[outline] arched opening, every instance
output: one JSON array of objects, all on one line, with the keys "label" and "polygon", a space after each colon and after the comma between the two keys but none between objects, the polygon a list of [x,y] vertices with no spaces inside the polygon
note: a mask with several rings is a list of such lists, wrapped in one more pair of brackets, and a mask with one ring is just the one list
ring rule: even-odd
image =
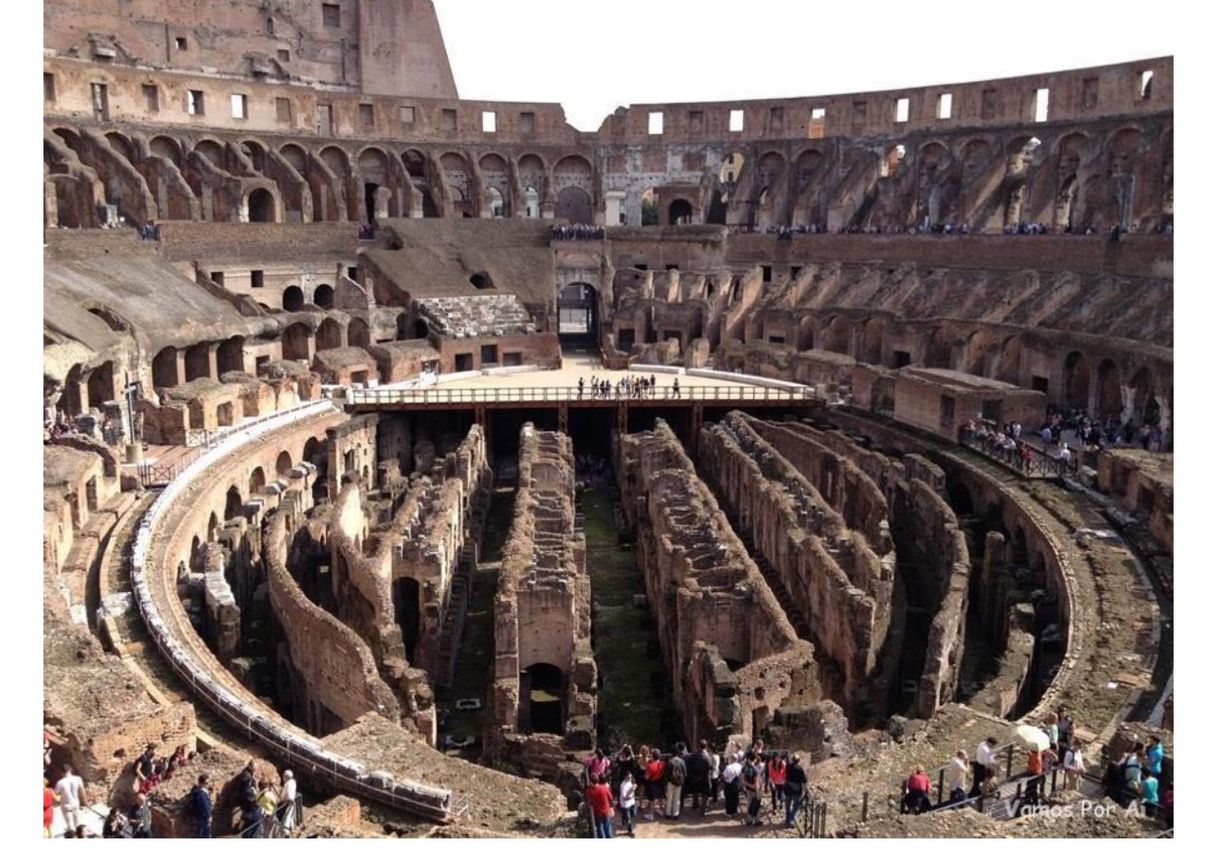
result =
[{"label": "arched opening", "polygon": [[370,344],[370,334],[368,324],[359,318],[355,318],[350,321],[347,330],[347,345],[350,347],[369,348]]},{"label": "arched opening", "polygon": [[669,209],[668,223],[670,226],[690,224],[693,220],[693,208],[691,203],[684,199],[677,199],[670,204]]},{"label": "arched opening", "polygon": [[167,388],[174,387],[179,384],[177,364],[177,357],[178,351],[174,346],[165,347],[155,355],[152,365],[154,388]]},{"label": "arched opening", "polygon": [[541,214],[540,203],[540,195],[536,189],[529,187],[525,192],[526,217],[533,218],[540,218]]},{"label": "arched opening", "polygon": [[1074,351],[1068,355],[1065,363],[1064,398],[1066,405],[1071,409],[1079,409],[1086,410],[1088,406],[1089,384],[1090,374],[1084,357],[1080,352]]},{"label": "arched opening", "polygon": [[255,171],[261,174],[265,174],[266,170],[266,153],[263,147],[255,141],[247,141],[242,143],[241,148],[243,154],[249,159],[252,166]]},{"label": "arched opening", "polygon": [[400,628],[408,662],[414,663],[419,634],[420,613],[419,609],[420,589],[418,581],[411,578],[405,577],[393,581],[393,598],[395,621]]},{"label": "arched opening", "polygon": [[474,274],[470,278],[470,283],[475,289],[482,290],[495,288],[489,274],[485,272],[479,272]]},{"label": "arched opening", "polygon": [[[218,517],[214,511],[209,517],[207,535],[208,542],[213,542],[217,541],[220,523]],[[234,489],[230,490],[230,495],[237,490]]]},{"label": "arched opening", "polygon": [[925,359],[925,367],[947,369],[951,368],[951,347],[942,330],[934,330],[928,342]]},{"label": "arched opening", "polygon": [[235,518],[242,514],[243,506],[243,499],[239,490],[236,486],[231,486],[226,495],[226,500],[224,518],[226,522]]},{"label": "arched opening", "polygon": [[252,223],[274,223],[276,219],[274,198],[270,191],[259,187],[251,192],[248,199],[248,220]]},{"label": "arched opening", "polygon": [[1105,419],[1111,416],[1119,416],[1121,412],[1121,393],[1119,369],[1111,359],[1105,359],[1100,362],[1097,374],[1098,380],[1098,389],[1096,413],[1098,417]]},{"label": "arched opening", "polygon": [[235,336],[220,344],[217,353],[217,359],[219,374],[245,371],[244,358],[244,337]]},{"label": "arched opening", "polygon": [[861,359],[870,364],[883,364],[883,325],[880,319],[874,318],[865,323],[862,342]]},{"label": "arched opening", "polygon": [[584,189],[574,186],[569,186],[558,192],[555,210],[555,218],[564,219],[573,224],[591,225],[593,221],[592,198]]},{"label": "arched opening", "polygon": [[250,475],[248,491],[251,497],[256,496],[261,494],[263,488],[266,484],[265,473],[260,466],[254,468]]},{"label": "arched opening", "polygon": [[813,349],[815,340],[815,329],[816,319],[814,315],[807,315],[800,319],[798,327],[797,350],[802,352]]},{"label": "arched opening", "polygon": [[521,709],[521,733],[546,733],[562,736],[564,727],[565,685],[563,673],[558,667],[544,663],[536,663],[523,670],[520,681]]},{"label": "arched opening", "polygon": [[186,350],[185,359],[185,374],[187,382],[202,378],[211,377],[210,350],[210,345],[204,342],[192,346]]},{"label": "arched opening", "polygon": [[341,327],[337,321],[331,318],[326,318],[317,329],[315,351],[322,351],[342,347],[343,343]]},{"label": "arched opening", "polygon": [[975,332],[969,336],[966,344],[963,368],[965,372],[979,376],[985,376],[986,344],[980,332]]},{"label": "arched opening", "polygon": [[503,195],[497,188],[491,187],[487,190],[488,194],[490,211],[493,218],[504,218],[506,208]]},{"label": "arched opening", "polygon": [[285,330],[282,337],[282,344],[283,360],[307,360],[311,358],[309,347],[309,343],[312,333],[306,324],[294,324]]},{"label": "arched opening", "polygon": [[1068,232],[1073,230],[1074,222],[1074,212],[1078,194],[1078,180],[1076,175],[1072,174],[1065,179],[1057,195],[1054,214],[1054,226],[1059,229]]},{"label": "arched opening", "polygon": [[887,150],[881,162],[880,177],[885,178],[890,177],[895,175],[906,155],[906,147],[902,144],[891,145]]},{"label": "arched opening", "polygon": [[276,474],[279,479],[286,479],[294,465],[291,456],[288,451],[282,451],[278,456],[276,460]]},{"label": "arched opening", "polygon": [[315,288],[313,300],[314,304],[324,309],[332,309],[334,306],[334,287],[323,283]]},{"label": "arched opening", "polygon": [[301,310],[304,305],[304,295],[302,289],[298,286],[289,286],[284,291],[282,298],[282,305],[285,310],[293,312]]},{"label": "arched opening", "polygon": [[560,342],[565,345],[582,346],[595,346],[599,331],[599,314],[597,290],[587,283],[580,282],[568,285],[561,290],[558,297],[558,331]]},{"label": "arched opening", "polygon": [[210,139],[204,139],[198,143],[194,149],[194,153],[200,157],[205,159],[217,168],[224,169],[224,148],[218,143]]},{"label": "arched opening", "polygon": [[1016,385],[1020,385],[1020,374],[1022,345],[1018,336],[1011,336],[1004,340],[1000,352],[994,375],[996,379]]},{"label": "arched opening", "polygon": [[92,371],[88,377],[87,386],[87,401],[90,408],[99,409],[103,403],[115,400],[113,362],[107,362]]},{"label": "arched opening", "polygon": [[835,316],[827,326],[825,331],[824,350],[844,354],[849,354],[850,327],[847,319],[841,316]]},{"label": "arched opening", "polygon": [[1153,425],[1158,423],[1160,414],[1160,407],[1155,395],[1155,385],[1153,376],[1148,368],[1142,367],[1135,375],[1131,384],[1133,391],[1132,421],[1136,424],[1148,424]]}]

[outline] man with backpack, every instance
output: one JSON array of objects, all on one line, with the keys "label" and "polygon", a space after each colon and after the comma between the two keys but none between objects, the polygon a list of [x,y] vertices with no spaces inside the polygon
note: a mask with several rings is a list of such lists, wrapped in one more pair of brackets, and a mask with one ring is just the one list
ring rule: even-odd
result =
[{"label": "man with backpack", "polygon": [[789,828],[795,826],[795,819],[806,792],[808,782],[806,772],[803,767],[799,755],[793,754],[787,767],[785,787],[785,813],[784,826]]},{"label": "man with backpack", "polygon": [[741,779],[746,801],[746,812],[745,825],[762,825],[759,816],[762,808],[761,791],[763,779],[763,767],[760,763],[760,756],[754,751],[749,754],[741,774]]},{"label": "man with backpack", "polygon": [[212,833],[211,829],[213,806],[208,786],[209,780],[208,774],[204,773],[199,776],[196,786],[192,788],[189,798],[189,809],[191,817],[195,825],[195,838],[212,838]]},{"label": "man with backpack", "polygon": [[667,779],[666,792],[666,805],[665,816],[670,819],[679,819],[682,807],[682,793],[687,774],[686,764],[682,756],[686,746],[681,745],[677,753],[669,759],[666,774]]}]

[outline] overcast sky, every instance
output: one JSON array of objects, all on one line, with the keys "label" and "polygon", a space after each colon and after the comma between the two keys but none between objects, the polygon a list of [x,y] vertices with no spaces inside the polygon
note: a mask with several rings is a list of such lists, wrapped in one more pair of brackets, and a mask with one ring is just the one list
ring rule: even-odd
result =
[{"label": "overcast sky", "polygon": [[619,104],[743,99],[845,93],[960,82],[1090,66],[1173,54],[1180,22],[1165,2],[1028,2],[1024,0],[886,3],[875,0],[748,0],[731,4],[712,0],[434,0],[461,98],[559,103],[565,106],[568,121],[581,130],[593,131]]}]

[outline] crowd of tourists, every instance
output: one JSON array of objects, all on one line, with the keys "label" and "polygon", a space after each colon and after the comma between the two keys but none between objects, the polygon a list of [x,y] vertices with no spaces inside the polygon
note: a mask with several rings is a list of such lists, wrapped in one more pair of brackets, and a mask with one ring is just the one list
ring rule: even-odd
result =
[{"label": "crowd of tourists", "polygon": [[[594,374],[587,382],[581,376],[576,383],[577,399],[582,400],[586,395],[593,399],[612,399],[617,400],[625,398],[634,399],[655,398],[657,389],[656,375],[642,376],[624,376],[615,381],[603,380]],[[674,378],[670,397],[681,398],[679,378]]]},{"label": "crowd of tourists", "polygon": [[695,751],[680,743],[673,754],[643,745],[636,753],[630,745],[623,746],[613,758],[602,748],[583,761],[587,779],[585,798],[595,838],[614,838],[615,823],[633,838],[637,821],[679,820],[687,808],[703,818],[721,803],[724,816],[748,826],[762,826],[766,821],[781,815],[783,827],[794,827],[799,808],[809,796],[809,779],[799,756],[766,749],[760,739],[745,750],[731,742],[721,753],[703,739]]},{"label": "crowd of tourists", "polygon": [[[958,750],[941,775],[946,796],[931,800],[932,779],[923,767],[917,766],[905,782],[900,810],[905,814],[920,814],[939,809],[951,809],[978,800],[984,806],[999,798],[1004,781],[1020,782],[1022,790],[1017,810],[1021,812],[1036,808],[1046,796],[1045,791],[1049,776],[1059,771],[1063,789],[1078,791],[1088,770],[1081,743],[1075,734],[1074,719],[1062,708],[1045,717],[1038,726],[1043,735],[1042,744],[1029,745],[1019,755],[1022,761],[1014,763],[1015,749],[1009,749],[1005,780],[999,777],[1003,749],[996,738],[990,737],[979,743],[971,760],[965,750]],[[1173,816],[1173,794],[1171,781],[1162,783],[1165,750],[1160,736],[1151,736],[1149,745],[1137,744],[1133,750],[1107,766],[1102,781],[1107,795],[1125,808],[1137,803],[1148,817],[1157,817],[1171,827]]]},{"label": "crowd of tourists", "polygon": [[160,241],[160,228],[154,220],[150,220],[137,229],[140,239],[146,241]]},{"label": "crowd of tourists", "polygon": [[582,240],[603,240],[606,235],[605,227],[601,226],[578,224],[570,225],[556,225],[551,228],[551,238],[555,240],[571,241]]},{"label": "crowd of tourists", "polygon": [[[195,753],[180,744],[169,757],[157,755],[157,743],[149,742],[133,764],[131,789],[134,800],[127,808],[90,806],[93,793],[69,762],[58,766],[53,762],[52,735],[48,729],[44,734],[44,792],[43,835],[51,838],[57,806],[61,817],[64,838],[150,838],[161,835],[154,833],[149,799],[154,792],[164,795],[176,792],[172,782],[176,772],[194,760]],[[269,781],[255,779],[254,763],[251,759],[237,778],[238,797],[241,811],[241,837],[289,837],[297,824],[297,784],[290,769],[283,771],[281,785],[277,790]],[[183,811],[190,821],[193,837],[211,838],[215,799],[209,774],[200,774],[184,798]],[[88,819],[101,820],[100,833],[90,827]]]},{"label": "crowd of tourists", "polygon": [[[732,226],[733,230],[744,233],[775,235],[779,241],[788,241],[799,235],[834,234],[891,235],[957,235],[986,234],[985,230],[979,231],[971,228],[967,222],[959,223],[949,221],[941,223],[904,226],[848,225],[834,228],[814,223],[791,226],[781,225],[770,225],[766,226],[743,224]],[[1002,235],[1076,235],[1095,236],[1097,231],[1091,226],[1078,228],[1069,225],[1052,227],[1042,223],[1022,222],[1016,224],[1003,225]],[[1130,231],[1115,225],[1107,233],[1108,239],[1114,243]],[[1172,222],[1166,222],[1153,227],[1154,234],[1171,235],[1173,231]]]}]

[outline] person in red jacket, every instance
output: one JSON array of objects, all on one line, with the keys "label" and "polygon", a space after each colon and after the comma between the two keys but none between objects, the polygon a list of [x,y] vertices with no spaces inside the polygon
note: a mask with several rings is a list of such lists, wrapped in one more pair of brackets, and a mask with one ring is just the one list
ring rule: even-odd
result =
[{"label": "person in red jacket", "polygon": [[50,838],[53,819],[53,809],[57,799],[55,792],[51,787],[48,779],[44,777],[44,809],[43,814],[44,834],[44,838]]},{"label": "person in red jacket", "polygon": [[920,814],[927,811],[931,806],[929,798],[930,780],[928,775],[920,765],[910,777],[907,782],[905,801],[904,805],[905,811]]},{"label": "person in red jacket", "polygon": [[594,838],[614,838],[613,827],[613,797],[605,776],[600,774],[586,789],[586,800],[591,813],[594,825]]}]

